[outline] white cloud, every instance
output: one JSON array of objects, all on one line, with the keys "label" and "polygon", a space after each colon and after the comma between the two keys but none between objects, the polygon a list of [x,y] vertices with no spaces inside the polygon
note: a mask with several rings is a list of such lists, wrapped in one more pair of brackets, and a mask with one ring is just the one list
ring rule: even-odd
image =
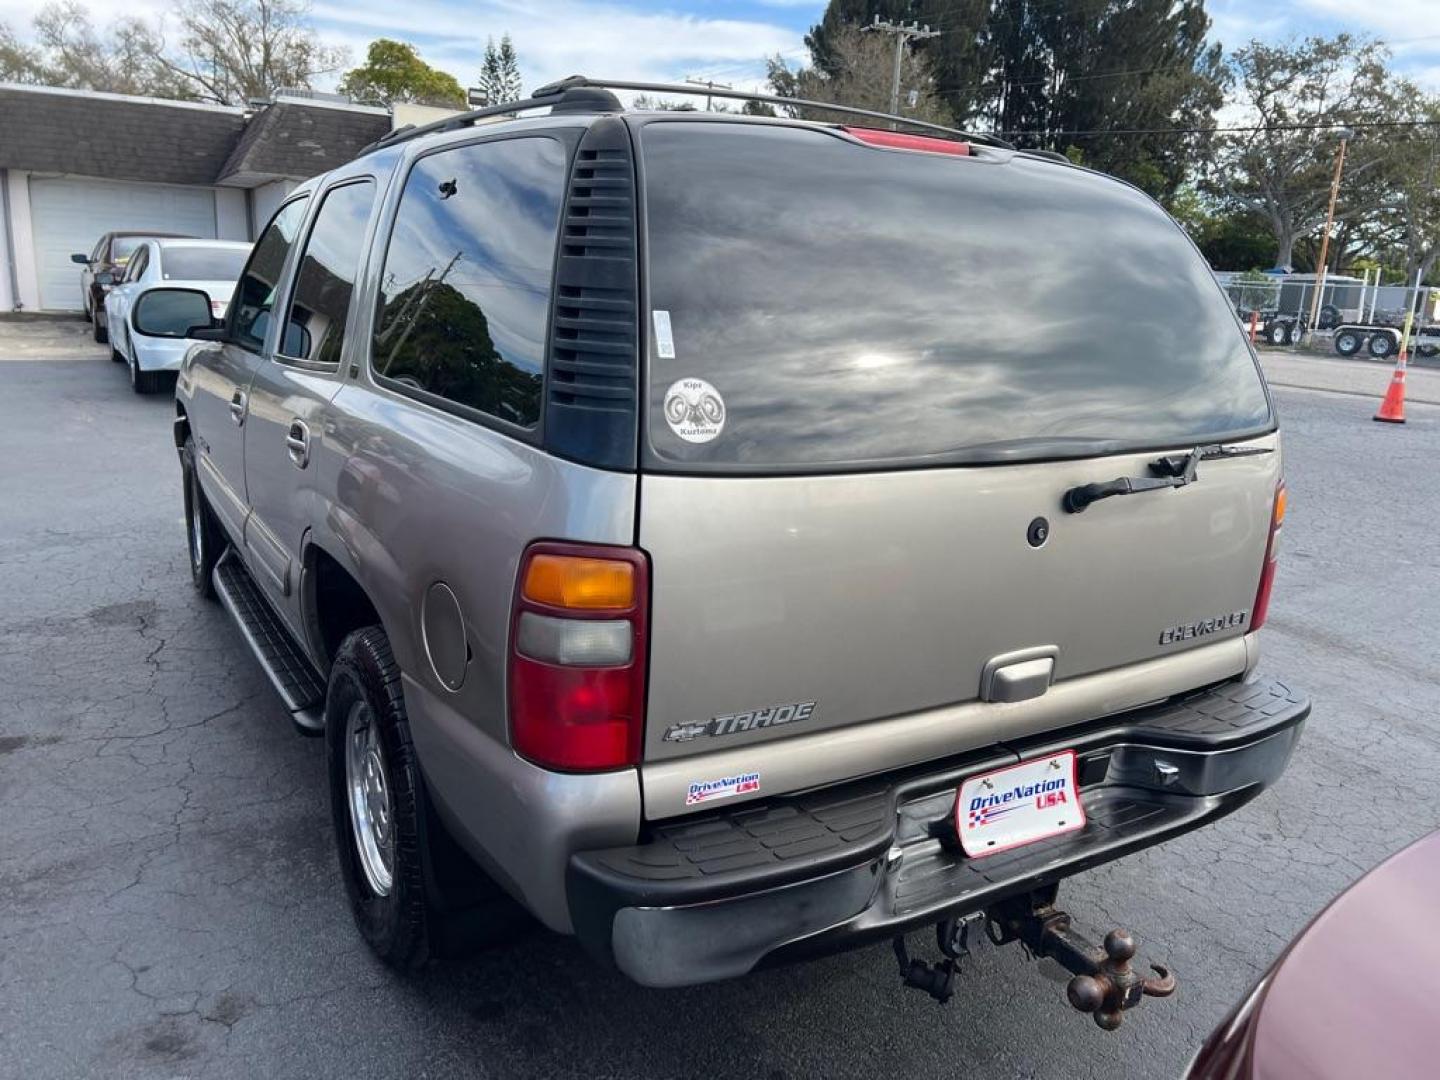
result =
[{"label": "white cloud", "polygon": [[1411,38],[1432,31],[1436,12],[1435,0],[1386,0],[1382,4],[1371,0],[1297,0],[1297,6],[1314,15],[1324,16],[1346,23],[1357,32],[1381,38]]},{"label": "white cloud", "polygon": [[[763,83],[765,57],[780,54],[792,59],[805,55],[802,33],[766,21],[707,17],[670,11],[647,11],[615,2],[486,0],[476,3],[411,0],[401,5],[385,0],[317,0],[310,15],[323,42],[348,49],[351,63],[360,62],[370,41],[381,36],[412,42],[429,63],[451,73],[465,86],[475,84],[487,38],[509,33],[516,47],[526,90],[574,73],[631,80],[678,82],[688,76],[707,78],[747,88]],[[0,0],[0,19],[23,37],[30,37],[31,21],[46,0]],[[166,0],[129,0],[123,13],[157,21],[173,14],[174,5]],[[103,29],[115,16],[111,10],[91,6],[92,18]]]},{"label": "white cloud", "polygon": [[522,4],[498,0],[462,8],[431,0],[396,5],[385,0],[324,0],[312,10],[323,36],[355,47],[377,36],[391,36],[414,42],[428,62],[452,72],[464,85],[475,82],[487,38],[508,32],[516,46],[526,89],[575,73],[639,80],[676,81],[691,74],[731,82],[763,73],[763,58],[778,52],[793,55],[803,47],[801,34],[767,22],[710,18],[667,12],[645,12],[615,4],[568,2]]}]

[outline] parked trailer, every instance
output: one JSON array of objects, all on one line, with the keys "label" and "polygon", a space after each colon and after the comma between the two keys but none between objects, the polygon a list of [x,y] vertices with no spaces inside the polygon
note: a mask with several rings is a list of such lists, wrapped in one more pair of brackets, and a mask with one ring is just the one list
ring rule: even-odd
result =
[{"label": "parked trailer", "polygon": [[[1352,357],[1363,351],[1378,359],[1385,359],[1397,353],[1401,345],[1402,330],[1393,326],[1367,323],[1343,323],[1335,328],[1333,339],[1335,349],[1341,356]],[[1421,356],[1432,357],[1440,353],[1440,326],[1426,326],[1412,330],[1411,338],[1413,350]]]},{"label": "parked trailer", "polygon": [[[1257,316],[1256,327],[1257,339],[1274,346],[1296,345],[1308,324],[1308,318],[1304,313],[1296,314],[1262,309],[1252,313]],[[1321,330],[1328,330],[1341,322],[1340,310],[1328,304],[1321,308],[1316,327]],[[1237,313],[1243,326],[1249,328],[1252,312],[1237,308]]]}]

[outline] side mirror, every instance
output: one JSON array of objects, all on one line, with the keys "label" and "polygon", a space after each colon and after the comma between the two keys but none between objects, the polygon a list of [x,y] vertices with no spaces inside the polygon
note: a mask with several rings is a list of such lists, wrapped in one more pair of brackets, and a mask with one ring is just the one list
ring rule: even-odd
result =
[{"label": "side mirror", "polygon": [[94,275],[94,283],[104,286],[113,285],[116,279],[114,274],[110,272],[99,272]]},{"label": "side mirror", "polygon": [[201,290],[177,288],[158,288],[144,292],[136,302],[132,314],[132,325],[135,331],[146,336],[175,339],[199,336],[197,332],[211,330],[217,325],[212,314],[209,296]]},{"label": "side mirror", "polygon": [[81,253],[72,253],[70,259],[73,263],[81,265],[89,265],[90,260],[88,255]]}]

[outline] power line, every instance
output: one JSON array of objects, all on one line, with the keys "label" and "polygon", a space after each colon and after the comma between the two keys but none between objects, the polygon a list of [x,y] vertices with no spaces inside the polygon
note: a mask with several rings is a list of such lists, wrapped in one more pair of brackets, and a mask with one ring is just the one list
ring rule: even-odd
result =
[{"label": "power line", "polygon": [[[1146,68],[1077,75],[1066,75],[1063,81],[1066,83],[1151,74],[1170,71],[1194,73],[1194,63],[1165,65]],[[987,89],[999,81],[1010,87],[1040,85],[1047,85],[1054,80],[1050,77],[1024,80],[995,79],[991,81],[966,85],[942,85],[935,88],[941,92],[956,92]]]},{"label": "power line", "polygon": [[1440,126],[1440,119],[1420,120],[1347,122],[1340,121],[1303,124],[1243,125],[1207,127],[1202,126],[1138,129],[1103,129],[1047,131],[1018,130],[991,132],[1002,137],[1082,137],[1197,134],[1220,133],[1260,133],[1343,129],[1382,129],[1432,127]]}]

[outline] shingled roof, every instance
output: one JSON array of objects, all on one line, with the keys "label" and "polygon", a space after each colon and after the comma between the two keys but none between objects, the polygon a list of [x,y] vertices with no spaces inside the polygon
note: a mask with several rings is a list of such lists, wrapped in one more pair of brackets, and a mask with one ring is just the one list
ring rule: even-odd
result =
[{"label": "shingled roof", "polygon": [[166,183],[251,187],[277,179],[302,180],[343,163],[390,130],[390,115],[381,109],[312,104],[283,100],[255,110],[47,87],[0,83],[0,168]]},{"label": "shingled roof", "polygon": [[351,160],[361,149],[390,131],[390,116],[381,110],[344,109],[277,101],[255,115],[216,176],[221,183],[247,187],[277,177],[302,180]]},{"label": "shingled roof", "polygon": [[244,109],[51,88],[0,84],[0,167],[111,178],[185,184],[213,184],[246,125]]}]

